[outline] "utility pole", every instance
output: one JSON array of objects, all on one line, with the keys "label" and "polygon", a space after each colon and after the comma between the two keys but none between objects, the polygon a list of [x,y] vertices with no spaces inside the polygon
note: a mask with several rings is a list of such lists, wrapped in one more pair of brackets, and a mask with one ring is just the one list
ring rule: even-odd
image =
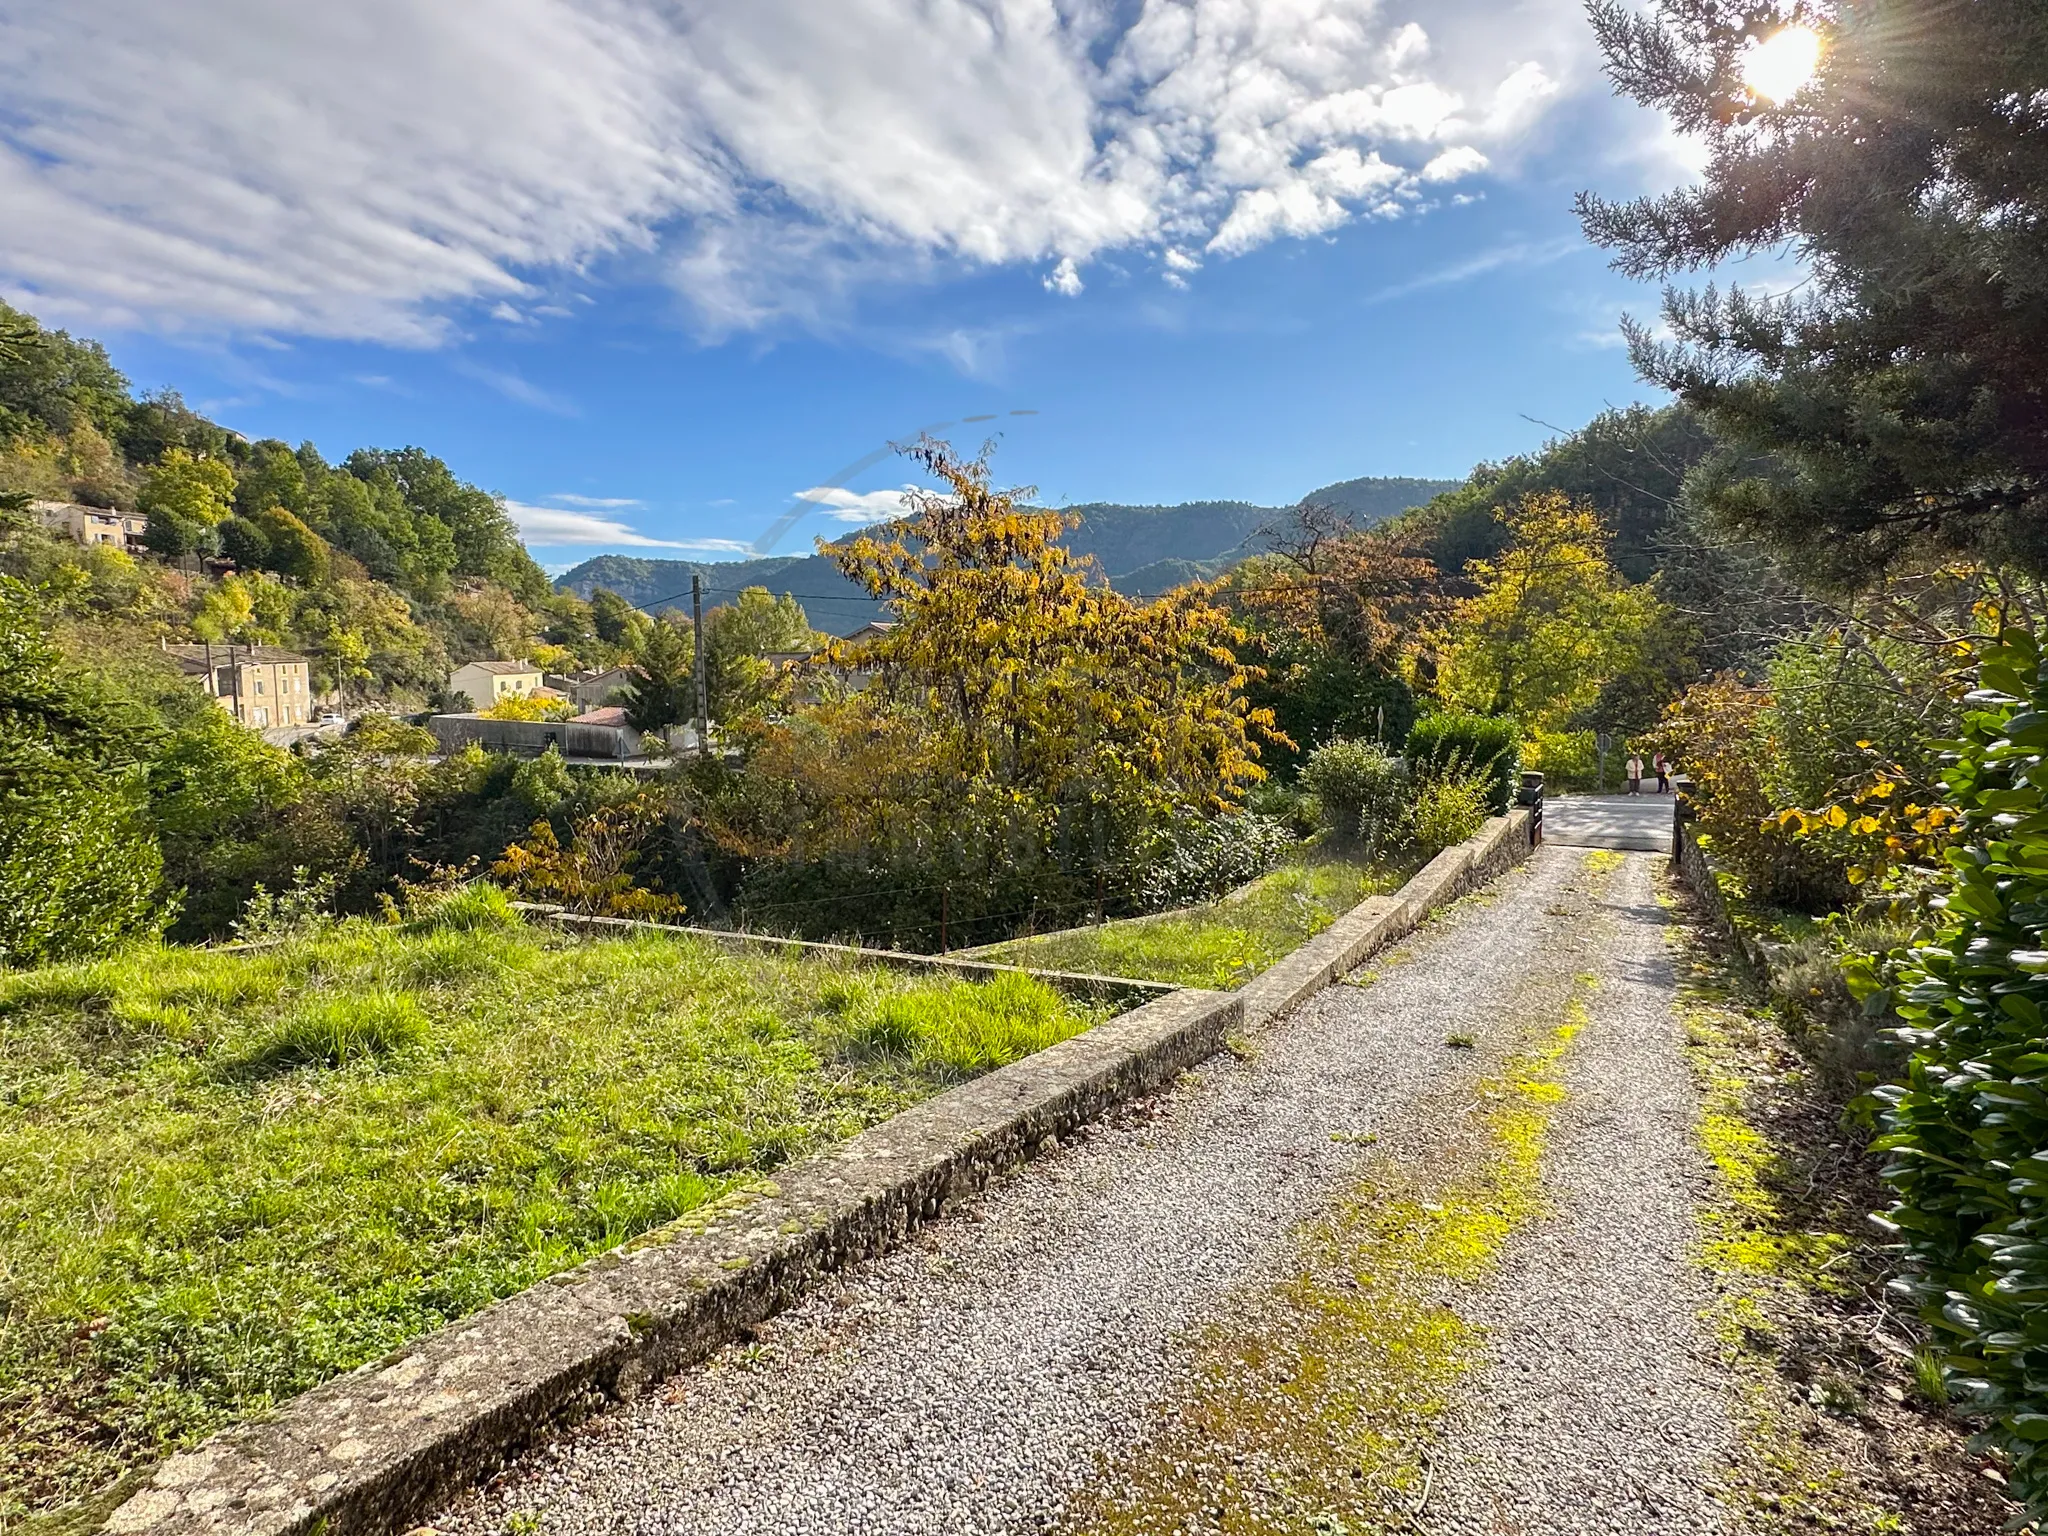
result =
[{"label": "utility pole", "polygon": [[694,649],[694,675],[698,753],[700,758],[708,755],[708,695],[706,675],[706,655],[701,596],[702,592],[701,573],[692,573],[692,606]]}]

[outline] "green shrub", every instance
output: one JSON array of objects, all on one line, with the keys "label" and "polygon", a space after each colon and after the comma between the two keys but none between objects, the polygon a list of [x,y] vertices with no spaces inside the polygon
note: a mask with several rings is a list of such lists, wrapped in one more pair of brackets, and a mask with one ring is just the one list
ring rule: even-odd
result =
[{"label": "green shrub", "polygon": [[1409,817],[1415,841],[1424,852],[1433,853],[1462,842],[1477,833],[1489,813],[1489,797],[1494,775],[1489,764],[1469,764],[1454,753],[1447,762],[1431,768],[1417,777]]},{"label": "green shrub", "polygon": [[1138,886],[1139,905],[1151,911],[1186,905],[1218,896],[1253,881],[1276,866],[1294,846],[1295,839],[1281,821],[1247,810],[1207,816],[1185,813],[1173,817],[1150,852]]},{"label": "green shrub", "polygon": [[357,1060],[392,1055],[425,1042],[430,1030],[428,1019],[417,1000],[409,993],[385,991],[309,1002],[288,1016],[259,1054],[267,1064],[341,1066]]},{"label": "green shrub", "polygon": [[1419,720],[1409,734],[1406,750],[1410,770],[1420,779],[1429,769],[1447,766],[1455,759],[1467,765],[1486,765],[1489,770],[1488,808],[1492,814],[1504,814],[1512,804],[1520,769],[1520,732],[1515,720],[1446,710]]},{"label": "green shrub", "polygon": [[1374,741],[1338,740],[1314,750],[1301,773],[1301,782],[1315,798],[1322,823],[1340,845],[1364,848],[1369,855],[1401,840],[1405,833],[1410,790],[1403,765]]},{"label": "green shrub", "polygon": [[1812,1063],[1822,1086],[1837,1100],[1853,1099],[1870,1081],[1894,1078],[1904,1064],[1904,1054],[1893,1037],[1900,1021],[1887,1011],[1870,1012],[1849,990],[1842,972],[1845,960],[1906,939],[1911,931],[1899,923],[1849,925],[1826,920],[1775,948],[1769,959],[1769,983],[1788,1030],[1801,1053]]},{"label": "green shrub", "polygon": [[1280,822],[1297,840],[1306,840],[1320,830],[1319,808],[1313,796],[1297,783],[1280,781],[1276,776],[1251,787],[1246,796],[1245,809]]},{"label": "green shrub", "polygon": [[491,882],[478,880],[426,898],[417,914],[407,926],[409,931],[419,932],[501,930],[519,926],[522,920],[505,891]]},{"label": "green shrub", "polygon": [[[1600,786],[1597,733],[1591,730],[1571,731],[1547,731],[1538,729],[1521,749],[1521,768],[1543,773],[1546,794],[1593,790]],[[1617,749],[1610,754],[1609,777],[1619,783],[1621,763],[1625,762],[1626,751]]]},{"label": "green shrub", "polygon": [[1911,1052],[1904,1083],[1880,1088],[1864,1105],[1878,1112],[1884,1179],[1896,1198],[1883,1219],[1899,1240],[1908,1271],[1902,1282],[1936,1333],[1948,1391],[1994,1418],[1993,1435],[2012,1457],[2012,1490],[2037,1517],[2048,1513],[2048,1090],[2048,786],[2048,679],[2036,639],[2009,630],[1982,661],[1979,690],[1966,698],[1963,737],[1942,777],[1962,831],[1946,856],[1953,875],[1931,936],[1884,961],[1885,989],[1870,964],[1852,968],[1850,982],[1869,999],[1888,995],[1906,1025],[1896,1033]]},{"label": "green shrub", "polygon": [[29,778],[20,790],[0,795],[0,966],[22,966],[101,953],[128,937],[160,932],[166,916],[160,890],[163,866],[159,846],[123,788],[59,772]]}]

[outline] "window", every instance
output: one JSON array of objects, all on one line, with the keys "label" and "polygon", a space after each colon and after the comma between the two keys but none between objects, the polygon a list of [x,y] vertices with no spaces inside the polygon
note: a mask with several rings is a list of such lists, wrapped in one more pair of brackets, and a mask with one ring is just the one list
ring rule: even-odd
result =
[{"label": "window", "polygon": [[265,684],[263,680],[259,678],[254,682],[254,691],[259,696],[265,694]]},{"label": "window", "polygon": [[269,724],[267,708],[259,706],[253,709],[254,724],[259,727],[265,727]]}]

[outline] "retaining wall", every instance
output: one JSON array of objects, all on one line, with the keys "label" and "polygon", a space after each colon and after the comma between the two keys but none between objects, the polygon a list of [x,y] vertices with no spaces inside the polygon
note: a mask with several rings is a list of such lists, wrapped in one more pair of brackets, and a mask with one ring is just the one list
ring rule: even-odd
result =
[{"label": "retaining wall", "polygon": [[1739,960],[1757,980],[1768,985],[1772,972],[1772,962],[1785,947],[1760,939],[1732,921],[1710,854],[1701,842],[1696,827],[1681,818],[1675,825],[1673,863],[1681,881],[1691,890],[1711,923],[1732,945]]}]

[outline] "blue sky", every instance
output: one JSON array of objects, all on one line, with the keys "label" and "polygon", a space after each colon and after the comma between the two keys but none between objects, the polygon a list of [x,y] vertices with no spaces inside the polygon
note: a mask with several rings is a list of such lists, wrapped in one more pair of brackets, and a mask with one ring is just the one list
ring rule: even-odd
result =
[{"label": "blue sky", "polygon": [[[1000,429],[997,474],[1058,502],[1238,498],[1275,504],[1356,474],[1456,475],[1646,393],[1617,345],[1616,317],[1656,305],[1583,244],[1567,205],[1580,186],[1619,194],[1671,185],[1690,158],[1653,120],[1610,99],[1578,7],[1558,0],[1117,0],[850,0],[829,9],[780,0],[645,7],[600,0],[365,0],[346,17],[292,17],[256,0],[195,0],[171,19],[141,0],[77,0],[59,26],[24,0],[0,0],[0,291],[47,319],[103,338],[138,385],[171,387],[249,436],[311,437],[327,452],[416,441],[511,502],[538,556],[557,567],[602,551],[740,554],[808,490],[819,505],[781,548],[886,511],[908,471],[887,459],[834,488],[834,473],[919,426],[993,414],[950,430],[957,441]],[[77,76],[83,47],[107,88],[84,100],[49,83]]]}]

